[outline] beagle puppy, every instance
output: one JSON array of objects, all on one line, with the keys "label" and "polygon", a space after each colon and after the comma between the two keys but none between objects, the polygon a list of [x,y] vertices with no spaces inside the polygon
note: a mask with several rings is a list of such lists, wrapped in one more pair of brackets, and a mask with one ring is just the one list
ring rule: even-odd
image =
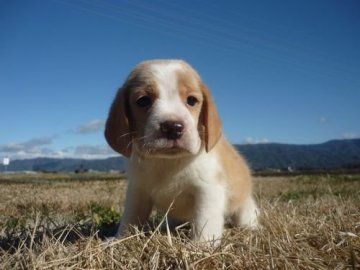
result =
[{"label": "beagle puppy", "polygon": [[129,159],[128,177],[129,178],[125,202],[125,208],[116,237],[122,237],[130,226],[141,226],[146,222],[153,207],[168,213],[168,217],[181,221],[190,221],[193,225],[193,236],[196,241],[218,243],[222,235],[225,219],[230,218],[235,226],[257,227],[258,209],[252,195],[252,182],[249,168],[244,160],[224,137],[221,130],[221,122],[209,91],[196,71],[188,64],[181,60],[153,60],[140,63],[130,74],[118,92],[111,106],[105,128],[105,138],[113,149]]}]

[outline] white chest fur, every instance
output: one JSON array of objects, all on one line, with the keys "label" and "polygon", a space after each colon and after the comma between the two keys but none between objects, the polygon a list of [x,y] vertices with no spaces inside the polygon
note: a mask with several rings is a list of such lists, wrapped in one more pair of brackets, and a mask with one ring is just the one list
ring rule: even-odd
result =
[{"label": "white chest fur", "polygon": [[225,183],[220,179],[216,179],[219,175],[219,165],[216,156],[203,150],[198,155],[188,157],[169,159],[145,159],[141,158],[135,155],[131,158],[129,170],[129,177],[132,182],[133,188],[141,190],[143,194],[149,197],[157,209],[165,212],[169,210],[170,216],[185,221],[192,221],[194,218],[197,201],[199,194],[210,192],[215,194],[224,192],[224,188],[219,183]]}]

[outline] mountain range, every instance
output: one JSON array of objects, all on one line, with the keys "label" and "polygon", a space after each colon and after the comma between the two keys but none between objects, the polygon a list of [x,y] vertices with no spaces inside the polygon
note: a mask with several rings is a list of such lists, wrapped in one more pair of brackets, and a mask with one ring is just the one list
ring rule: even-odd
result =
[{"label": "mountain range", "polygon": [[[283,144],[277,143],[249,144],[234,145],[237,150],[245,157],[253,171],[284,170],[299,170],[360,169],[360,139],[352,139],[350,140],[333,140],[322,144],[302,145]],[[120,156],[103,159],[94,160],[76,159],[64,159],[42,158],[15,160],[11,162],[7,169],[9,171],[85,171],[89,170],[102,171],[118,170],[123,171],[126,167],[126,159]]]},{"label": "mountain range", "polygon": [[360,169],[360,139],[352,139],[350,140],[332,140],[322,144],[302,145],[280,144],[274,143],[243,145],[234,145],[237,149],[247,160],[253,170],[257,171],[273,169],[284,170],[288,169],[290,167],[294,170],[319,170],[323,169],[327,170],[332,169]]}]

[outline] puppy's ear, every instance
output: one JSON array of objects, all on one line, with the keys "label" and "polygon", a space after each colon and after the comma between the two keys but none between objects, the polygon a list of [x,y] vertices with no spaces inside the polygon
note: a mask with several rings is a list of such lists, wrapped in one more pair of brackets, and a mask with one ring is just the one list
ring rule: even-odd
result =
[{"label": "puppy's ear", "polygon": [[201,83],[201,89],[204,98],[202,110],[202,114],[203,124],[205,128],[205,132],[204,136],[205,146],[206,151],[209,152],[216,144],[219,140],[222,135],[221,126],[221,121],[217,111],[211,95],[209,91],[205,85]]},{"label": "puppy's ear", "polygon": [[119,89],[119,90],[111,106],[108,117],[105,127],[105,137],[109,145],[116,151],[127,157],[130,157],[132,149],[131,141],[132,137],[130,128],[129,123],[129,111],[128,96],[127,92],[125,87],[125,89]]}]

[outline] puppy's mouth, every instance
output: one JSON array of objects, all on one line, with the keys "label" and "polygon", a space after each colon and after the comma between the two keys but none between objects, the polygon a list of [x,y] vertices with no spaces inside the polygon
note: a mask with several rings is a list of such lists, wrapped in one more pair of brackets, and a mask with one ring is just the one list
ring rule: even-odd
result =
[{"label": "puppy's mouth", "polygon": [[189,147],[182,139],[173,140],[165,138],[156,138],[156,139],[138,144],[139,148],[139,152],[143,155],[148,156],[152,156],[169,157],[167,158],[182,156],[191,154],[191,150],[190,152]]},{"label": "puppy's mouth", "polygon": [[157,153],[167,154],[171,155],[176,154],[183,152],[189,152],[187,149],[186,145],[184,143],[181,139],[174,140],[165,138],[157,138],[159,139],[155,139],[151,145],[152,146],[149,150],[154,152]]}]

